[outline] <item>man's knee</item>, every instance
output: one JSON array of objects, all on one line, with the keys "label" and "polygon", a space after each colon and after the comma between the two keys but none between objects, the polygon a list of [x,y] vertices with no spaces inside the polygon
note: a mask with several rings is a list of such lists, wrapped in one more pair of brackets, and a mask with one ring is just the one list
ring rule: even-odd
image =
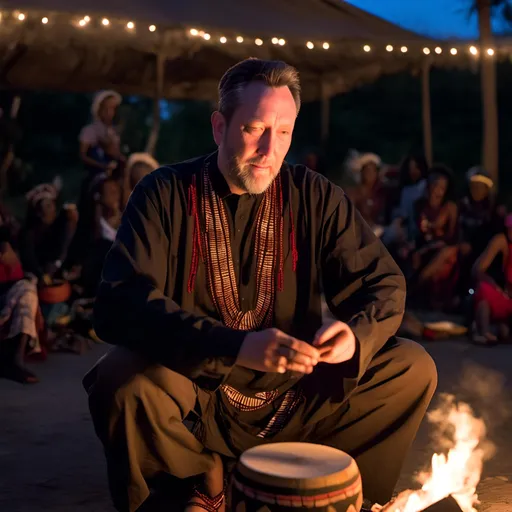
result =
[{"label": "man's knee", "polygon": [[397,337],[394,347],[394,357],[395,361],[400,362],[407,374],[411,376],[411,385],[421,388],[427,388],[433,393],[437,386],[437,370],[436,365],[433,359],[423,346],[416,342],[403,338]]}]

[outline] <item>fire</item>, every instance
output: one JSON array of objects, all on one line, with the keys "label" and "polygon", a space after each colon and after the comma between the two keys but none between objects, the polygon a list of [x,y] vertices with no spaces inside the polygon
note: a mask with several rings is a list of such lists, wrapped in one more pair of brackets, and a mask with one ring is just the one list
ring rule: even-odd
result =
[{"label": "fire", "polygon": [[479,482],[483,466],[484,452],[482,446],[486,433],[484,421],[475,417],[471,408],[467,403],[456,403],[454,397],[447,394],[445,406],[429,414],[429,420],[443,430],[442,435],[443,441],[448,441],[450,446],[446,454],[442,453],[433,454],[430,471],[419,474],[418,480],[422,485],[421,490],[415,491],[408,490],[402,493],[392,502],[382,508],[381,512],[420,512],[450,495],[454,498],[463,512],[476,512],[475,506],[478,502],[476,488]]}]

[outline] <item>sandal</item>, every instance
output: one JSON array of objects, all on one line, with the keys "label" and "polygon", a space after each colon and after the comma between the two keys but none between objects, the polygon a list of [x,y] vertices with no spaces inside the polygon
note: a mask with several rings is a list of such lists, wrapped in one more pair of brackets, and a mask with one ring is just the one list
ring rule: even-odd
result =
[{"label": "sandal", "polygon": [[[186,505],[185,509],[193,506],[201,508],[209,512],[218,512],[223,504],[225,499],[226,486],[224,486],[223,490],[217,495],[213,498],[204,493],[199,490],[199,486],[195,486],[192,495],[190,499]],[[195,498],[202,500],[205,503],[194,502],[196,501],[189,501]]]}]

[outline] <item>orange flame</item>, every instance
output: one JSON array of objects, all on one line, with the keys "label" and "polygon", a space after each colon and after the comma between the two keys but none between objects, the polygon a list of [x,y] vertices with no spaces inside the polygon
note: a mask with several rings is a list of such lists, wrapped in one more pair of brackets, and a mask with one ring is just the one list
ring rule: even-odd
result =
[{"label": "orange flame", "polygon": [[422,473],[417,477],[422,486],[421,490],[415,491],[408,490],[402,493],[392,502],[380,509],[383,512],[420,512],[450,495],[454,498],[463,512],[476,512],[475,505],[479,503],[476,491],[481,475],[484,457],[484,451],[480,446],[485,437],[486,429],[483,420],[474,417],[472,409],[468,404],[462,403],[456,404],[453,396],[446,396],[448,408],[444,407],[429,414],[429,420],[445,430],[448,428],[451,432],[445,439],[450,441],[451,446],[446,454],[433,454],[430,471]]}]

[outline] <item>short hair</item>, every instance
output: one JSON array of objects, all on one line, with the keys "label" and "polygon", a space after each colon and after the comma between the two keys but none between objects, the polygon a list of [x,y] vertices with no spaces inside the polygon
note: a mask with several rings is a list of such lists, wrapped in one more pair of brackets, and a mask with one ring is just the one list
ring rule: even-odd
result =
[{"label": "short hair", "polygon": [[247,85],[253,82],[261,82],[270,87],[288,87],[296,104],[297,114],[299,113],[301,102],[301,90],[299,74],[296,68],[282,61],[268,60],[263,60],[255,58],[248,58],[236,64],[226,71],[219,83],[218,89],[219,99],[218,109],[229,123],[236,109],[240,103],[240,95]]}]

